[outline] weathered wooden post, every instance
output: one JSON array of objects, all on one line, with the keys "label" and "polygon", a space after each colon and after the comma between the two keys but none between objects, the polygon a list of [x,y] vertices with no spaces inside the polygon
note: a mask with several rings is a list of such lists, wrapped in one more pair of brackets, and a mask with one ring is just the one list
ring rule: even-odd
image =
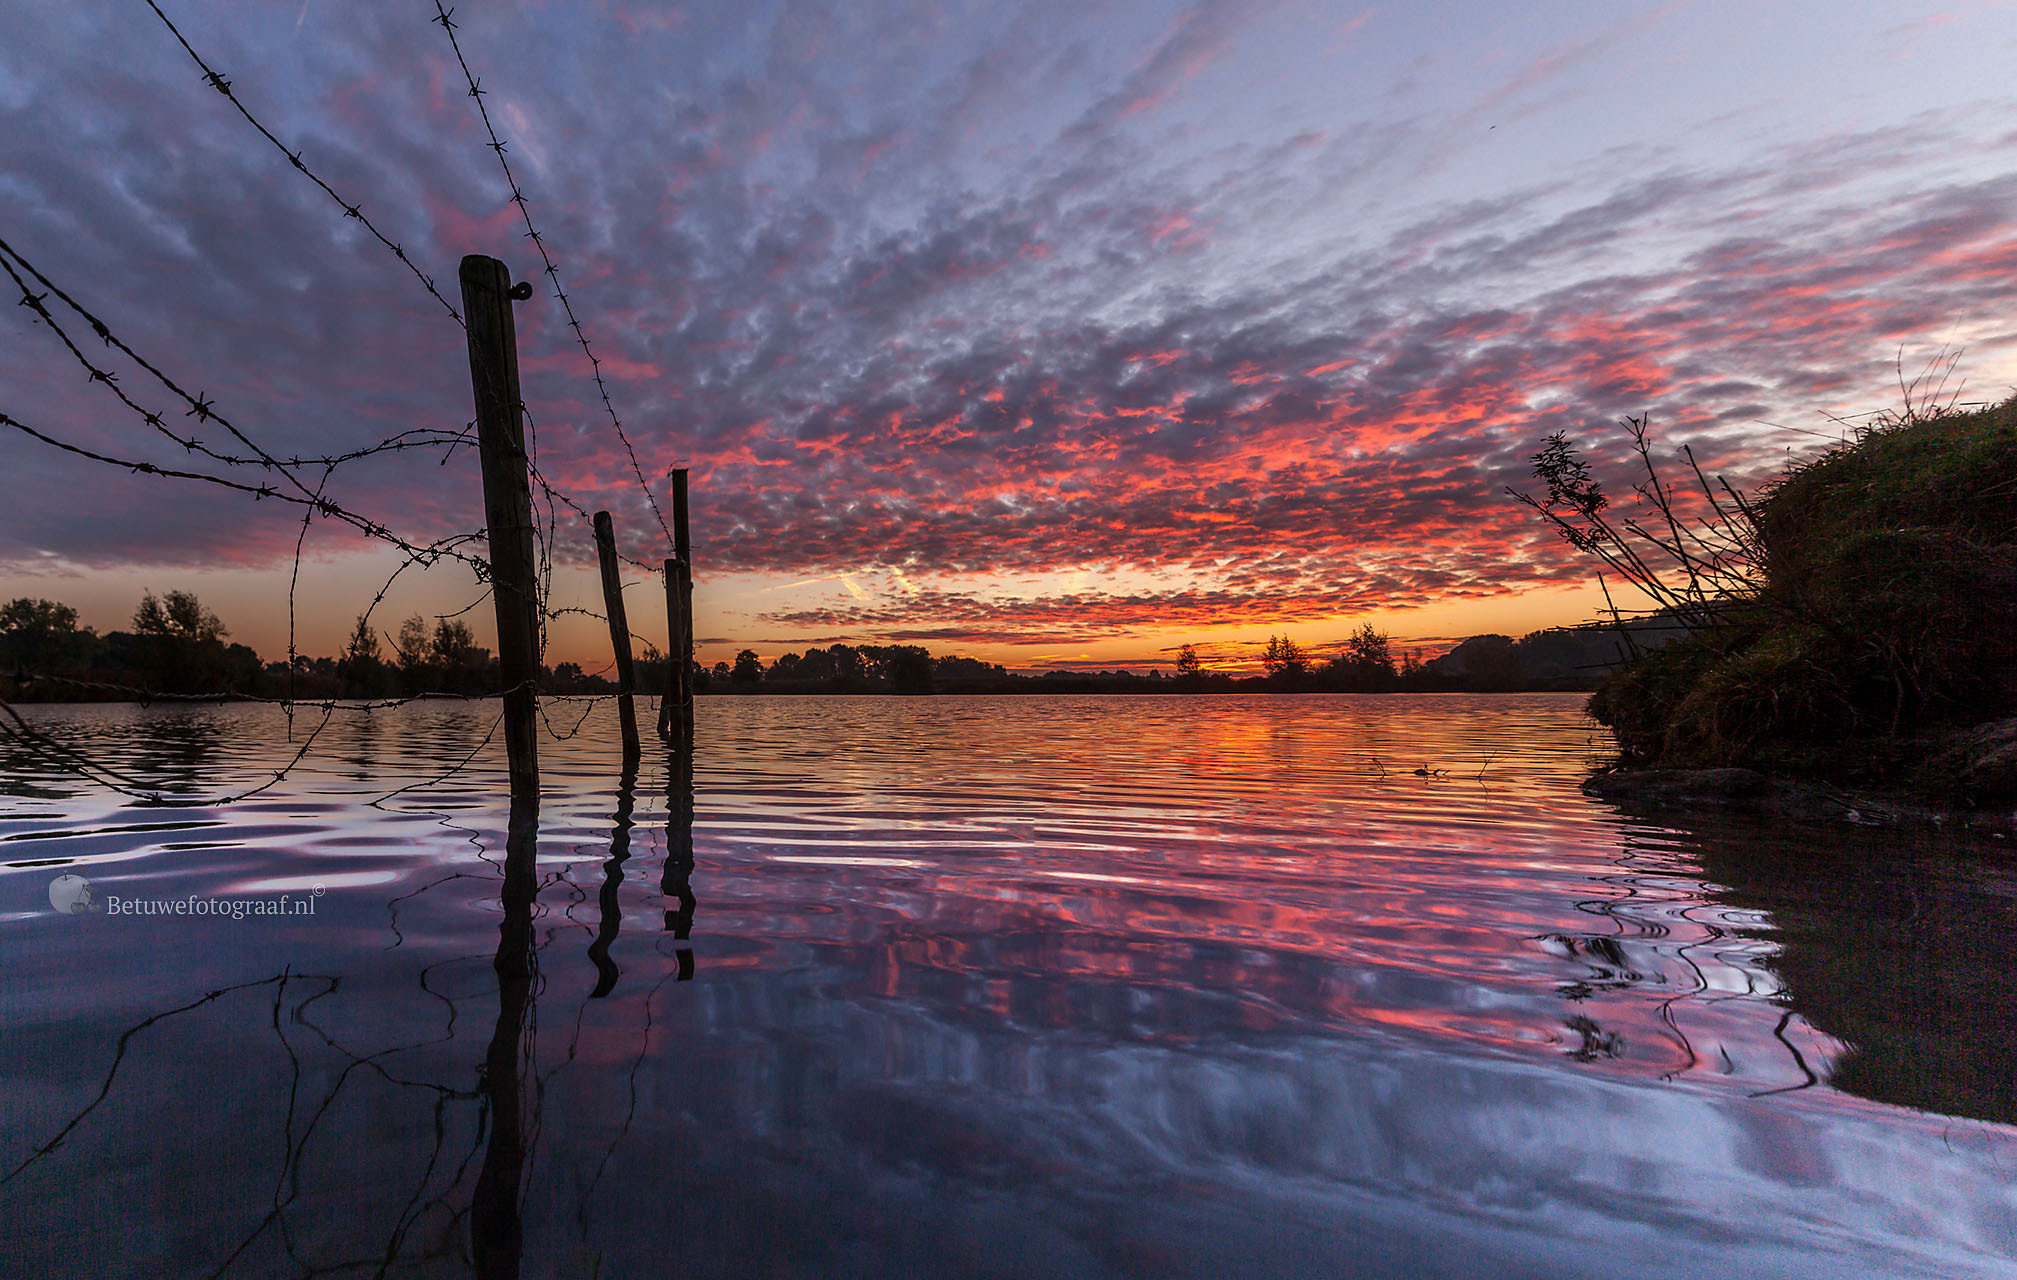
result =
[{"label": "weathered wooden post", "polygon": [[682,468],[673,472],[674,558],[664,561],[669,636],[668,640],[670,675],[661,708],[659,732],[670,740],[691,742],[693,698],[691,676],[693,646],[691,557],[688,518],[688,471]]},{"label": "weathered wooden post", "polygon": [[617,667],[619,712],[625,760],[631,760],[638,756],[641,750],[634,703],[635,681],[629,632],[622,594],[612,521],[609,511],[599,511],[593,516],[594,534],[598,552],[605,607]]},{"label": "weathered wooden post", "polygon": [[539,618],[533,520],[528,480],[512,302],[515,293],[529,298],[530,290],[513,290],[506,264],[485,255],[463,257],[460,274],[476,413],[503,697],[505,739],[512,797],[537,800],[539,787],[536,728],[539,649]]},{"label": "weathered wooden post", "polygon": [[675,558],[690,567],[691,559],[688,514],[688,470],[684,468],[674,469],[672,494],[674,523]]},{"label": "weathered wooden post", "polygon": [[686,595],[680,588],[680,571],[685,566],[676,560],[666,560],[666,696],[658,704],[658,736],[673,743],[680,738],[680,729],[692,691],[688,686],[692,680],[684,646],[684,620],[680,615]]}]

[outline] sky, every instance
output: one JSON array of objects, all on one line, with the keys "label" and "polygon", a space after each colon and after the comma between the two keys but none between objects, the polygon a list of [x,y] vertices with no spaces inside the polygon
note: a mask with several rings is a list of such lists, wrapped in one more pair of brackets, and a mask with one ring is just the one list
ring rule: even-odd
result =
[{"label": "sky", "polygon": [[[540,287],[514,313],[541,474],[585,510],[610,509],[626,556],[656,565],[671,468],[691,473],[699,654],[705,661],[843,642],[916,644],[1021,668],[1164,666],[1184,642],[1230,667],[1278,631],[1322,652],[1368,622],[1405,648],[1586,620],[1601,606],[1590,567],[1506,495],[1550,432],[1575,438],[1616,494],[1630,492],[1624,415],[1650,414],[1663,458],[1687,443],[1711,471],[1750,487],[1844,435],[1843,418],[1884,408],[1945,349],[1964,402],[2017,391],[2017,92],[2009,87],[2017,17],[2009,3],[1602,3],[465,4],[455,31],[634,451],[635,470],[540,267],[431,2],[157,3],[256,117],[453,299],[460,256],[490,253]],[[461,430],[473,415],[464,332],[406,266],[231,108],[147,5],[13,0],[0,56],[0,239],[276,457],[346,452],[410,429]],[[332,653],[402,559],[343,525],[248,495],[96,462],[0,427],[0,595],[63,599],[101,631],[126,626],[143,590],[192,589],[262,654]],[[111,396],[23,306],[0,314],[0,414],[106,457],[260,479],[181,448]],[[477,457],[466,448],[377,455],[336,469],[326,494],[416,543],[482,527]],[[493,632],[476,576],[453,560],[399,573],[373,622],[455,612]],[[557,508],[552,608],[600,608],[588,522]],[[170,425],[234,444],[93,338],[118,387]],[[553,620],[547,660],[608,665],[601,623],[576,613]],[[633,630],[663,638],[662,589],[638,568],[625,585]]]}]

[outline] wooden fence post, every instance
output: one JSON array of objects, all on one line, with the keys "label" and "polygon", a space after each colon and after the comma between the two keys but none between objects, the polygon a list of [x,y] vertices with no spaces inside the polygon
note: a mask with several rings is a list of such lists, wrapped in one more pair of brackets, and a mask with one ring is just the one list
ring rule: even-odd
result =
[{"label": "wooden fence post", "polygon": [[674,514],[674,524],[675,558],[691,567],[691,555],[688,516],[688,470],[684,468],[674,469],[672,495]]},{"label": "wooden fence post", "polygon": [[619,565],[610,512],[600,511],[593,516],[594,534],[598,553],[605,606],[618,675],[618,698],[623,748],[626,760],[637,757],[641,750],[634,702],[635,682],[629,631],[620,582]]},{"label": "wooden fence post", "polygon": [[477,422],[504,709],[505,738],[512,798],[537,800],[539,787],[536,727],[539,668],[539,618],[533,520],[527,472],[510,275],[501,260],[471,254],[460,261],[460,277]]},{"label": "wooden fence post", "polygon": [[662,737],[691,744],[693,700],[691,672],[693,647],[691,555],[688,518],[688,471],[683,468],[673,471],[674,558],[664,561],[669,637],[670,674],[661,708],[659,728]]}]

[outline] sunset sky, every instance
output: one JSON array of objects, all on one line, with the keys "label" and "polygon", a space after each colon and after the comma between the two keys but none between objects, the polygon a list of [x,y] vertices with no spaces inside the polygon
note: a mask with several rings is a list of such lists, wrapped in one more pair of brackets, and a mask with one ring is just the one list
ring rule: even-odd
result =
[{"label": "sunset sky", "polygon": [[[1503,494],[1552,430],[1583,440],[1615,487],[1628,475],[1618,417],[1651,412],[1660,438],[1748,485],[1843,433],[1828,417],[1884,408],[1943,345],[1962,349],[1963,400],[2002,400],[2017,382],[2017,11],[2005,3],[1070,4],[463,4],[457,32],[660,504],[672,466],[691,468],[702,659],[846,642],[916,643],[1021,667],[1164,664],[1186,640],[1232,660],[1276,630],[1321,647],[1369,621],[1404,645],[1583,620],[1599,606],[1586,565]],[[460,428],[472,414],[463,332],[406,268],[240,118],[146,5],[13,0],[0,57],[0,237],[274,454],[345,451],[412,427]],[[521,279],[540,274],[432,3],[159,3],[252,111],[452,296],[463,253],[499,255]],[[193,589],[266,657],[284,655],[298,509],[102,465],[0,430],[0,595],[64,599],[101,631],[126,626],[143,590]],[[627,554],[654,563],[669,552],[548,287],[515,311],[541,470],[587,509],[611,508]],[[0,412],[82,447],[168,466],[200,464],[95,385],[27,308],[0,307]],[[331,497],[417,541],[481,526],[475,453],[374,457],[335,472]],[[300,648],[330,654],[399,559],[330,521],[310,525],[296,600]],[[463,565],[404,574],[374,618],[461,610],[482,591]],[[553,606],[599,606],[588,525],[561,510]],[[548,661],[608,662],[598,622],[557,620]],[[195,426],[140,370],[116,361],[120,387],[181,430]],[[633,626],[663,637],[662,593],[633,571]]]}]

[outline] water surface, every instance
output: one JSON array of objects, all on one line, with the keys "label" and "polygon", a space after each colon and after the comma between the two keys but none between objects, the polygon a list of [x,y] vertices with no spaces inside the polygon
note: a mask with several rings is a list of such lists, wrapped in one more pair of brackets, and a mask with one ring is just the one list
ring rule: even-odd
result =
[{"label": "water surface", "polygon": [[[45,754],[0,750],[0,1255],[23,1274],[1232,1276],[2007,1276],[2017,1264],[2010,920],[2017,872],[2000,850],[1842,829],[1657,824],[1618,813],[1574,786],[1602,744],[1572,695],[1334,697],[743,698],[702,700],[696,758],[683,768],[655,746],[626,774],[610,708],[551,703],[538,824],[510,836],[494,704],[435,703],[330,719],[303,764],[262,794],[230,806],[137,803],[52,768]],[[195,801],[268,783],[320,719],[260,707],[28,709],[38,727],[134,789]],[[290,915],[59,915],[49,885],[82,874],[98,899],[278,901]]]}]

